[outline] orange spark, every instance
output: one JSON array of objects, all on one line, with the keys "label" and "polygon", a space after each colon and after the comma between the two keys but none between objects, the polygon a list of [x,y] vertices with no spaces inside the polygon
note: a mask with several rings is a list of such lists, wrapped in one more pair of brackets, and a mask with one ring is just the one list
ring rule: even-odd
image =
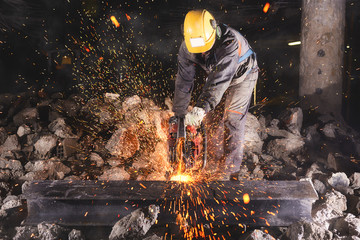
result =
[{"label": "orange spark", "polygon": [[264,13],[267,13],[270,7],[270,3],[267,2],[264,7],[263,10]]},{"label": "orange spark", "polygon": [[114,17],[116,16],[111,16],[110,18],[113,24],[117,27],[121,26],[120,25],[116,18]]},{"label": "orange spark", "polygon": [[243,196],[243,200],[245,204],[247,204],[251,201],[250,200],[249,194],[245,193]]},{"label": "orange spark", "polygon": [[127,14],[125,14],[128,21],[132,18]]},{"label": "orange spark", "polygon": [[141,183],[138,184],[145,189],[146,189],[146,186],[145,186]]}]

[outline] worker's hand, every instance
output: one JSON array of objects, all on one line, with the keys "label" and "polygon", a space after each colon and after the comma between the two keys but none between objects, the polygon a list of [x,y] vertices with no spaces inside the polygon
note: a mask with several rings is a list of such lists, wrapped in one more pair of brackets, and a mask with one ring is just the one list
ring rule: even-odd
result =
[{"label": "worker's hand", "polygon": [[199,127],[205,115],[205,110],[202,108],[198,107],[194,107],[192,110],[185,115],[184,123],[186,126],[189,125],[197,127]]}]

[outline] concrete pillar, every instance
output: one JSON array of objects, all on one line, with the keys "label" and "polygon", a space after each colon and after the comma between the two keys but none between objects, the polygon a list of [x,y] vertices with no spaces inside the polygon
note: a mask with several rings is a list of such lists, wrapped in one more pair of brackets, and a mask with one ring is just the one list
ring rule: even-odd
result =
[{"label": "concrete pillar", "polygon": [[303,0],[302,9],[302,27],[301,36],[299,92],[300,97],[304,97],[303,101],[303,107],[313,109],[321,113],[332,113],[337,116],[341,116],[342,93],[343,71],[344,42],[345,20],[345,0]]}]

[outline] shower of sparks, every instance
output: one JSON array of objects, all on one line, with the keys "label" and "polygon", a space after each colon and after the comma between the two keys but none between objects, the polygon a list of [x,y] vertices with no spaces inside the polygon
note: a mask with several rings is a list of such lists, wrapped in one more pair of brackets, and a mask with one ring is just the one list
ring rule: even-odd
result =
[{"label": "shower of sparks", "polygon": [[[96,116],[100,116],[105,111],[102,104],[104,93],[117,93],[121,100],[128,96],[135,95],[157,99],[166,97],[171,94],[163,89],[168,89],[169,80],[174,78],[176,69],[163,69],[163,64],[154,54],[153,43],[144,41],[139,25],[146,25],[146,21],[141,23],[141,14],[137,15],[133,12],[127,13],[117,13],[117,18],[111,14],[111,10],[107,9],[108,13],[101,17],[93,18],[86,13],[79,12],[81,25],[79,35],[69,36],[72,46],[67,49],[73,53],[73,60],[74,79],[78,82],[77,87],[83,95],[89,98],[91,102],[89,110]],[[214,179],[197,173],[184,171],[182,161],[179,161],[180,165],[171,179],[172,184],[180,185],[181,197],[174,200],[167,200],[161,207],[163,211],[169,211],[177,217],[177,223],[185,239],[226,239],[230,235],[223,236],[219,233],[215,236],[215,228],[220,226],[215,220],[220,217],[228,219],[233,218],[239,222],[239,227],[243,229],[247,226],[241,225],[241,219],[255,215],[254,209],[246,208],[243,204],[249,203],[250,197],[245,201],[245,194],[240,191],[236,192],[237,198],[231,201],[227,200],[228,192],[220,185],[215,193],[210,193],[198,182],[208,182]],[[141,146],[151,151],[157,142],[155,129],[147,129],[143,127],[144,122],[139,122],[138,135]],[[84,128],[89,134],[89,143],[94,149],[94,141],[103,141],[102,137],[97,134],[102,132],[105,124],[97,122],[89,122],[83,121]],[[114,105],[109,104],[105,110],[111,113],[114,122],[123,120],[122,113],[118,111]],[[243,211],[235,212],[227,209],[228,204],[242,206]],[[147,189],[145,185],[140,184],[141,189]],[[274,212],[272,208],[268,210],[270,215]],[[112,129],[108,129],[105,134],[110,134]],[[166,153],[161,152],[160,155],[167,156]],[[215,208],[209,202],[219,206]],[[244,202],[240,201],[244,195]],[[263,221],[257,217],[256,221]],[[71,24],[71,19],[66,23]]]}]

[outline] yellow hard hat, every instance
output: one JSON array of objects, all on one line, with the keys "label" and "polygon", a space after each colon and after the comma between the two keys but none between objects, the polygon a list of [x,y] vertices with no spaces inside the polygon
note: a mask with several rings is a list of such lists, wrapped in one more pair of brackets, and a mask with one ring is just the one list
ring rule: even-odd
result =
[{"label": "yellow hard hat", "polygon": [[202,53],[207,51],[211,49],[215,41],[216,33],[216,25],[214,17],[206,10],[193,10],[188,12],[185,18],[183,27],[185,43],[187,48],[189,52],[194,53]]}]

